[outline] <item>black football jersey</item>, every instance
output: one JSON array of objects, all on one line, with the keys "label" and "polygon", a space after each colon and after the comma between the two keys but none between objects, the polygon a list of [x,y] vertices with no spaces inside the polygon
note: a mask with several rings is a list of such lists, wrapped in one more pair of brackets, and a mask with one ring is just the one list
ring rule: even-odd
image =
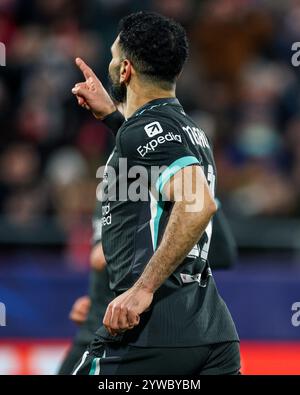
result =
[{"label": "black football jersey", "polygon": [[[103,172],[103,181],[100,189],[102,196],[102,242],[110,280],[110,287],[116,296],[125,291],[135,283],[159,245],[164,233],[174,203],[164,200],[163,188],[173,175],[182,168],[193,165],[201,166],[213,195],[215,191],[216,179],[216,169],[210,144],[205,134],[186,113],[176,98],[154,99],[141,108],[122,124],[116,135],[116,144]],[[202,236],[180,265],[156,292],[150,310],[142,314],[140,324],[134,329],[121,336],[129,343],[140,346],[189,346],[239,340],[233,322],[225,304],[218,294],[207,259],[212,232],[212,220]],[[107,337],[106,329],[102,328],[98,331],[99,336]]]}]

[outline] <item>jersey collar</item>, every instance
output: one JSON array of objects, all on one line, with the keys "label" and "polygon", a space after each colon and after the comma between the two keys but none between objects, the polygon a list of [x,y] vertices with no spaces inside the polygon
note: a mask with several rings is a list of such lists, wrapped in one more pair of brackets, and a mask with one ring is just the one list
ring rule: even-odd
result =
[{"label": "jersey collar", "polygon": [[160,98],[152,100],[136,110],[128,119],[132,118],[141,114],[146,110],[153,108],[157,107],[155,106],[174,105],[181,106],[181,105],[178,99],[174,97],[170,98]]}]

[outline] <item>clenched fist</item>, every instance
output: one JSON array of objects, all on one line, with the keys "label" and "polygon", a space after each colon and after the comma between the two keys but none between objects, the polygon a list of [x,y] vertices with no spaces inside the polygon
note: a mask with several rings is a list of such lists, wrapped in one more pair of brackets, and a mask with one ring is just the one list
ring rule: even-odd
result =
[{"label": "clenched fist", "polygon": [[150,307],[153,299],[153,293],[147,289],[136,286],[134,286],[113,300],[108,306],[103,320],[103,324],[111,335],[115,335],[131,329],[138,325],[140,321],[140,315]]}]

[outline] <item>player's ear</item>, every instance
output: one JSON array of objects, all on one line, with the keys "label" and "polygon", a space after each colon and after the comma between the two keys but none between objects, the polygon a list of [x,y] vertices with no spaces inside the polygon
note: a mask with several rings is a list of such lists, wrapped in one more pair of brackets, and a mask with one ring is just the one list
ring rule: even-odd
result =
[{"label": "player's ear", "polygon": [[120,83],[128,83],[130,80],[132,73],[132,66],[131,62],[127,59],[126,59],[122,61],[120,69]]}]

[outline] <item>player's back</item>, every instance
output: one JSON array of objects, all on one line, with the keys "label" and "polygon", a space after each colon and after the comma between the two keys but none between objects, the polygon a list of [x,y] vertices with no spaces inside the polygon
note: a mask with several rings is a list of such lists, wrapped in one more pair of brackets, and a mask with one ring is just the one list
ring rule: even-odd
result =
[{"label": "player's back", "polygon": [[[107,200],[103,202],[103,246],[110,274],[111,287],[117,294],[131,287],[140,275],[158,247],[168,221],[173,206],[172,202],[165,201],[162,197],[164,187],[169,179],[181,169],[194,164],[202,166],[213,194],[215,187],[215,167],[211,149],[205,133],[185,113],[177,99],[156,99],[139,110],[122,125],[116,136],[116,146],[108,162],[115,172],[115,180],[106,179]],[[210,223],[205,232],[184,261],[156,292],[150,311],[141,316],[141,325],[125,334],[128,343],[143,346],[166,346],[171,345],[186,346],[201,345],[238,339],[232,320],[226,306],[218,294],[207,260],[212,228]],[[110,199],[109,191],[114,192],[127,183],[126,189],[129,193],[138,177],[130,177],[130,170],[138,166],[147,178],[146,187],[146,197],[145,201],[133,200],[130,195],[123,201],[119,193],[117,200]],[[155,176],[153,181],[153,168],[163,168],[162,172]],[[126,162],[127,174],[123,173]]]}]

